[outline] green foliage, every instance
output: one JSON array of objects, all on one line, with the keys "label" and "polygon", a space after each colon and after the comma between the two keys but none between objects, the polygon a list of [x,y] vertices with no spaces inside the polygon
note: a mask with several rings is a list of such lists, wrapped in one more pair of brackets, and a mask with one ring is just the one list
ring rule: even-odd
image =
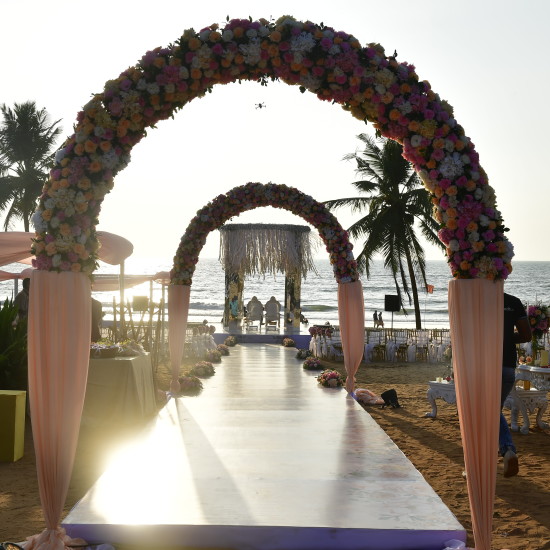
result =
[{"label": "green foliage", "polygon": [[6,300],[0,310],[0,389],[7,390],[27,390],[27,325],[26,320],[20,320],[16,323],[17,315],[17,309],[11,300]]}]

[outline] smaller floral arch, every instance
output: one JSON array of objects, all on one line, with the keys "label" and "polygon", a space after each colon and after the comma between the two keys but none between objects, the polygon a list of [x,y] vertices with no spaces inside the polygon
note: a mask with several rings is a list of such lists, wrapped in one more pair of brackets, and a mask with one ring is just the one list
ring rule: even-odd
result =
[{"label": "smaller floral arch", "polygon": [[174,266],[170,273],[172,285],[191,285],[194,271],[202,249],[210,232],[218,228],[231,218],[251,209],[268,206],[285,209],[302,218],[316,228],[326,247],[337,283],[347,283],[359,280],[357,264],[352,251],[353,245],[349,242],[348,234],[341,226],[336,217],[326,209],[324,205],[295,188],[280,184],[271,183],[265,184],[251,182],[234,188],[226,194],[221,194],[198,211],[188,226],[181,240],[174,259]]}]

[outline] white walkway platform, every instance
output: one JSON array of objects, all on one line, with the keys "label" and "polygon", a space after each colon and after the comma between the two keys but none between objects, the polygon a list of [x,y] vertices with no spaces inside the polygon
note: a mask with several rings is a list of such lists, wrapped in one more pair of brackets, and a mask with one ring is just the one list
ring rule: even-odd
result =
[{"label": "white walkway platform", "polygon": [[392,550],[441,550],[449,539],[467,540],[464,529],[420,474],[365,411],[344,390],[321,388],[315,378],[318,373],[304,370],[293,349],[267,344],[243,344],[231,349],[231,354],[216,366],[216,375],[205,381],[201,396],[172,399],[141,438],[124,450],[62,523],[69,534],[94,542],[110,542],[158,549],[165,546],[249,550],[314,550],[333,549]]}]

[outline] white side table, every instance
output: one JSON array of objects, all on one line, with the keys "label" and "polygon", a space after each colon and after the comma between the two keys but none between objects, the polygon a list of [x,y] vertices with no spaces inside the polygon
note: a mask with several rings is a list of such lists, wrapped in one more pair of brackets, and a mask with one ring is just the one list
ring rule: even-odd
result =
[{"label": "white side table", "polygon": [[427,398],[432,407],[431,412],[426,412],[425,417],[436,418],[437,414],[437,405],[435,400],[439,398],[450,404],[456,403],[456,396],[454,383],[444,381],[444,382],[429,381],[429,388],[427,391]]},{"label": "white side table", "polygon": [[[548,406],[547,391],[534,388],[528,389],[524,389],[518,386],[513,388],[502,406],[511,410],[511,430],[515,432],[519,431],[523,436],[529,433],[530,420],[529,422],[529,413],[533,413],[538,409],[536,417],[536,423],[540,429],[548,429],[550,426],[541,419]],[[523,424],[520,429],[518,425],[518,413],[521,412],[523,420]]]}]

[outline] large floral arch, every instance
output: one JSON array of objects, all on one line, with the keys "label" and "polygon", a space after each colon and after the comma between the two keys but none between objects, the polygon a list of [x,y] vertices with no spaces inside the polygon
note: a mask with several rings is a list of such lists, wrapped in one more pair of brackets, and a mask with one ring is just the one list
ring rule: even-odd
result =
[{"label": "large floral arch", "polygon": [[[386,55],[380,44],[361,45],[357,39],[343,31],[286,16],[274,21],[231,20],[221,29],[216,24],[196,32],[189,28],[173,45],[148,51],[138,63],[106,83],[103,91],[94,95],[78,115],[75,130],[56,154],[55,163],[33,219],[36,235],[32,246],[38,272],[32,276],[29,318],[29,387],[39,482],[47,528],[26,545],[28,550],[55,539],[66,541],[59,524],[71,470],[86,383],[90,321],[89,275],[95,270],[98,244],[95,228],[104,196],[112,189],[115,175],[129,163],[131,150],[159,120],[168,118],[190,101],[207,93],[215,85],[250,79],[264,84],[277,79],[315,94],[319,99],[337,103],[359,120],[370,121],[381,135],[403,143],[405,157],[413,163],[434,203],[434,214],[441,226],[439,236],[447,249],[447,257],[454,279],[449,286],[449,306],[460,417],[477,550],[489,550],[496,471],[495,453],[498,424],[502,338],[503,281],[511,271],[512,246],[505,236],[506,229],[474,146],[454,117],[452,107],[431,90],[429,82],[419,80],[413,66]],[[59,320],[56,326],[49,321],[54,309]],[[72,388],[59,399],[58,387]],[[476,399],[475,388],[486,393]],[[483,442],[468,436],[482,434]],[[338,285],[341,290],[358,281]],[[183,283],[183,269],[177,279]]]},{"label": "large floral arch", "polygon": [[56,155],[56,165],[42,195],[34,220],[37,236],[34,246],[37,267],[44,270],[93,272],[97,247],[95,227],[103,198],[112,189],[114,176],[128,164],[131,150],[159,120],[168,118],[190,101],[203,95],[215,85],[244,80],[266,81],[278,79],[316,94],[319,99],[339,103],[356,118],[370,121],[382,135],[403,143],[405,157],[412,162],[432,197],[436,217],[441,224],[440,238],[446,246],[450,268],[455,278],[506,278],[511,269],[512,249],[504,234],[506,230],[496,206],[494,193],[480,164],[474,145],[454,118],[452,107],[433,92],[428,81],[420,81],[413,66],[386,55],[381,45],[373,44],[364,47],[351,35],[323,26],[285,16],[274,22],[242,20],[230,20],[222,30],[215,24],[197,32],[190,28],[172,45],[147,52],[137,64],[106,83],[103,92],[95,94],[78,115],[74,134],[68,138]]},{"label": "large floral arch", "polygon": [[295,188],[273,183],[264,184],[252,182],[232,189],[226,194],[221,194],[197,212],[189,224],[181,240],[174,259],[174,266],[171,272],[171,284],[191,285],[193,273],[201,251],[210,232],[218,228],[231,218],[251,209],[268,206],[285,209],[302,218],[317,229],[329,255],[336,280],[340,283],[349,283],[358,279],[357,265],[352,252],[353,246],[349,241],[347,232],[343,229],[335,216],[322,204]]}]

